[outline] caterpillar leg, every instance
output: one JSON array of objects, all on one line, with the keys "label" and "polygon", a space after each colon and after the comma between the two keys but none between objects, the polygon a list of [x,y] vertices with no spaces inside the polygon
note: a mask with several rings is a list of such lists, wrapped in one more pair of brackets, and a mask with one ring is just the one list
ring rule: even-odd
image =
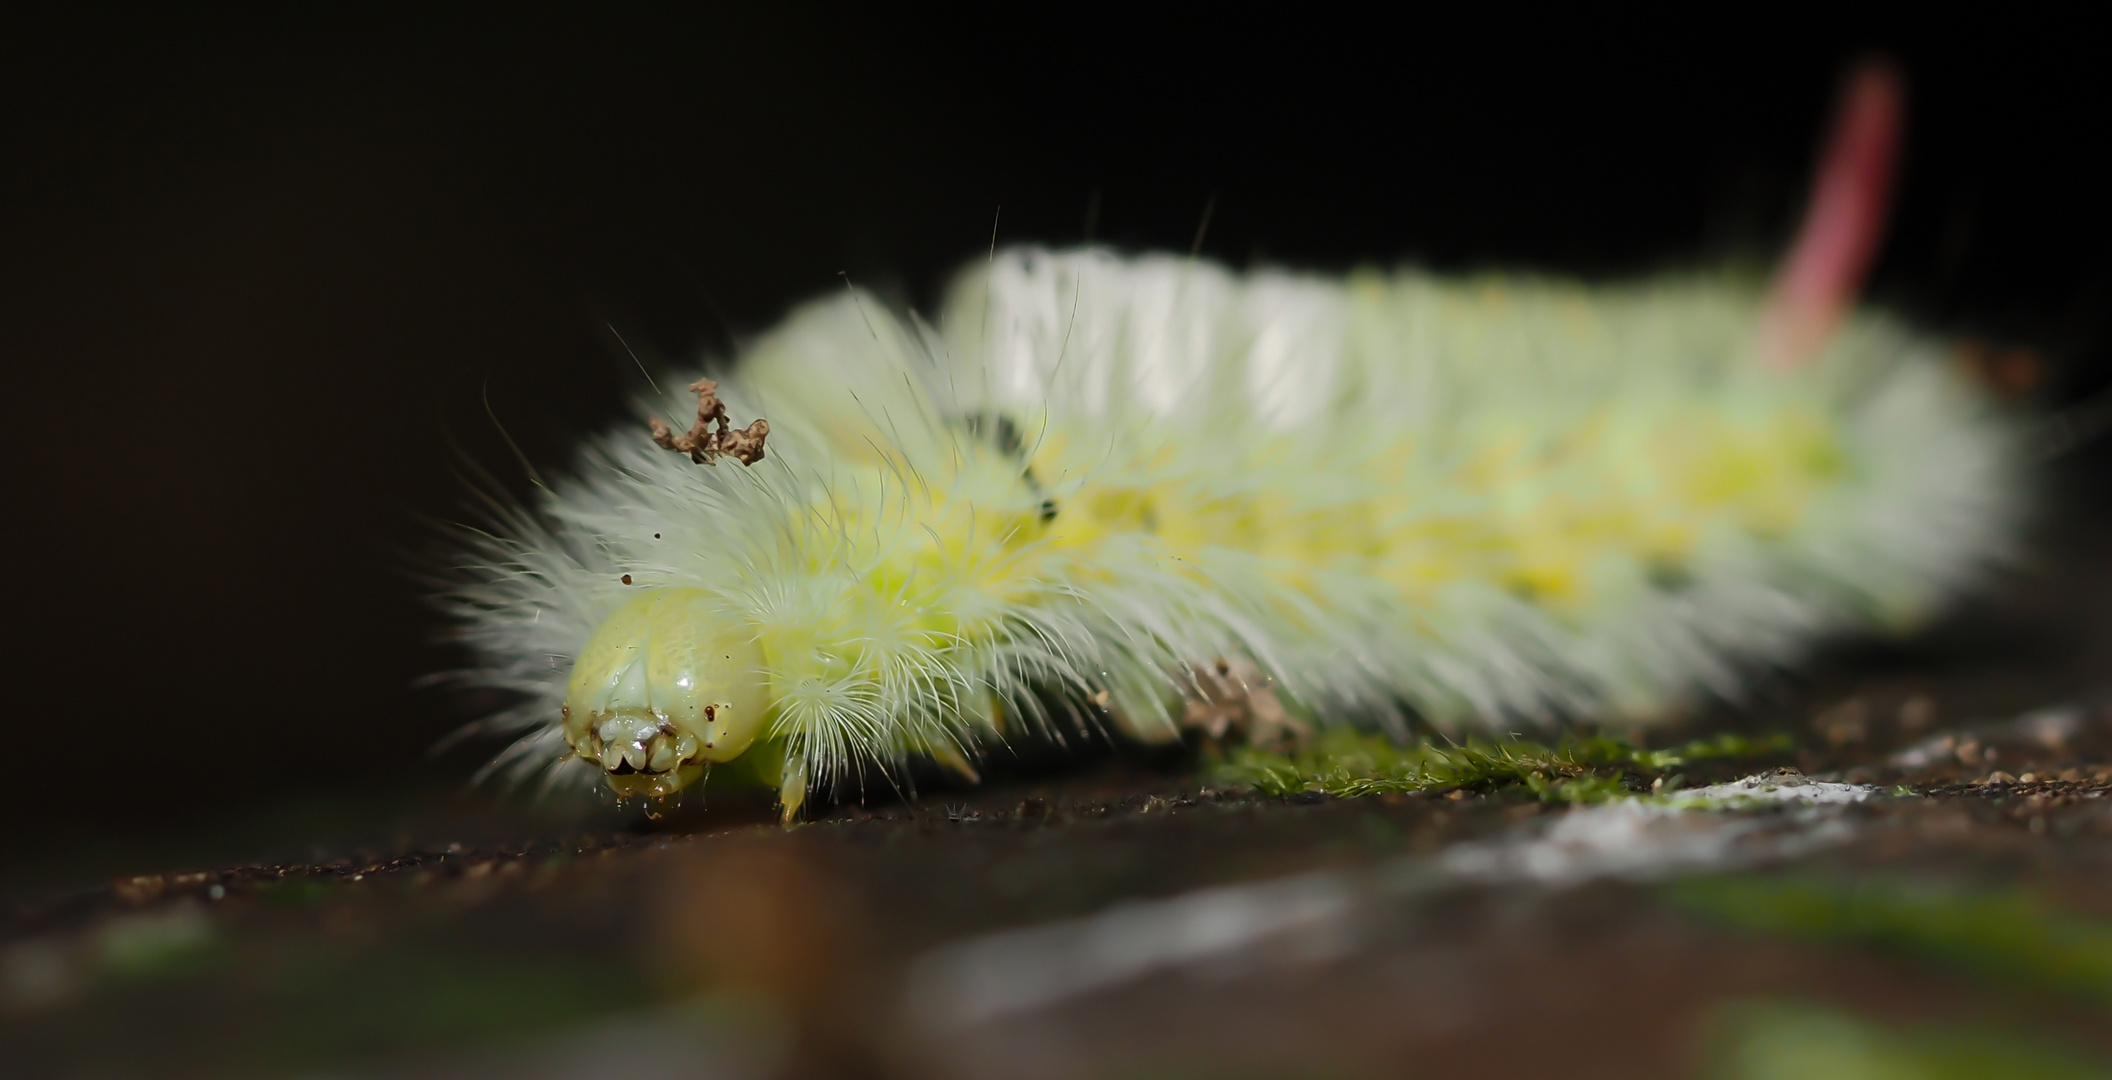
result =
[{"label": "caterpillar leg", "polygon": [[795,822],[806,797],[809,778],[803,761],[789,758],[784,764],[779,791],[779,798],[783,824],[789,826]]},{"label": "caterpillar leg", "polygon": [[934,744],[926,747],[926,754],[936,763],[970,784],[980,784],[980,774],[960,748],[951,744]]}]

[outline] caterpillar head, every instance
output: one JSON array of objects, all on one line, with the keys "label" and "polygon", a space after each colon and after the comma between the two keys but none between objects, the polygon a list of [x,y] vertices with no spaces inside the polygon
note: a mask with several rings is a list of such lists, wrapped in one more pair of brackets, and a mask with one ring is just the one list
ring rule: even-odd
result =
[{"label": "caterpillar head", "polygon": [[711,593],[696,588],[650,589],[615,612],[598,627],[575,662],[563,709],[565,735],[576,756],[601,766],[611,787],[621,795],[665,797],[696,781],[710,763],[730,761],[744,753],[764,730],[767,706],[762,685],[761,656],[748,628],[733,621]]}]

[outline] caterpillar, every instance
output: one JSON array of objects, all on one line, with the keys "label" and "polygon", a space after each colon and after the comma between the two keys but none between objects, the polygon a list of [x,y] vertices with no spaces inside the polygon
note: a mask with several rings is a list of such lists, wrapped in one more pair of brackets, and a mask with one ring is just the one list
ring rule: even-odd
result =
[{"label": "caterpillar", "polygon": [[1946,342],[1853,301],[1879,236],[1900,114],[1898,77],[1878,66],[1851,79],[1800,233],[1775,274],[1695,270],[1607,284],[1497,273],[1451,278],[1411,269],[1330,277],[1264,267],[1241,273],[1193,256],[996,247],[960,272],[929,320],[853,288],[803,305],[747,350],[724,381],[698,380],[695,424],[623,429],[587,444],[573,475],[470,541],[472,574],[449,595],[460,637],[486,661],[474,677],[519,699],[483,726],[517,735],[491,769],[603,778],[621,796],[667,797],[717,771],[775,787],[788,822],[813,792],[925,760],[972,778],[991,748],[1096,724],[1151,743],[1193,732],[1266,744],[1296,743],[1324,724],[1361,723],[1404,737],[1418,724],[1449,732],[1583,720],[1644,724],[1702,698],[1738,699],[1758,670],[1792,664],[1829,635],[1897,632],[1926,618],[2006,551],[2025,500],[2015,423],[1956,365]]}]

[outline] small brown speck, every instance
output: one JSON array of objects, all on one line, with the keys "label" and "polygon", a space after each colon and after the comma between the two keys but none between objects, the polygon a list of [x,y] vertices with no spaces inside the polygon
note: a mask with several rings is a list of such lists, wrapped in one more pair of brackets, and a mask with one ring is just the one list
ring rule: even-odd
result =
[{"label": "small brown speck", "polygon": [[621,576],[621,583],[627,585],[632,584],[632,575],[626,574]]}]

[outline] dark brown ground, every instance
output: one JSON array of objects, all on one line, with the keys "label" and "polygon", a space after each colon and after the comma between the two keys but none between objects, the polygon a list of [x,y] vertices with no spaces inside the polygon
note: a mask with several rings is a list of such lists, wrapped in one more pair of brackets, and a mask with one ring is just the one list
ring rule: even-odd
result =
[{"label": "dark brown ground", "polygon": [[[938,944],[1203,888],[1334,868],[1353,878],[1468,839],[1506,836],[1560,811],[1518,794],[1291,800],[1209,790],[1179,765],[1100,756],[1072,768],[836,808],[791,831],[772,825],[764,802],[724,797],[656,823],[603,813],[568,822],[501,801],[466,797],[374,810],[374,820],[414,820],[400,840],[342,857],[124,877],[93,888],[23,887],[0,929],[0,1068],[7,1076],[748,1076],[791,1075],[1110,1076],[1664,1075],[1719,1070],[1725,1010],[1752,999],[1832,1004],[1897,1031],[1996,1028],[2112,1063],[2112,968],[2112,767],[2112,565],[2101,558],[2112,531],[2086,508],[2069,507],[2044,531],[2037,560],[1985,601],[1909,647],[1844,654],[1724,726],[1797,732],[1800,749],[1764,763],[1922,793],[1849,811],[1860,832],[1847,845],[1736,877],[1713,902],[1662,883],[1602,880],[1572,887],[1451,885],[1364,903],[1332,949],[1271,942],[990,1019],[932,1020],[904,988],[909,963]],[[1867,881],[1916,896],[2037,897],[2044,917],[1961,907],[1914,934],[1813,922],[1800,929],[1729,916],[1742,892],[1802,881],[1847,895]],[[2069,925],[2073,937],[2046,949],[2001,927]],[[2049,706],[2070,709],[2066,726],[2014,719]]]}]

